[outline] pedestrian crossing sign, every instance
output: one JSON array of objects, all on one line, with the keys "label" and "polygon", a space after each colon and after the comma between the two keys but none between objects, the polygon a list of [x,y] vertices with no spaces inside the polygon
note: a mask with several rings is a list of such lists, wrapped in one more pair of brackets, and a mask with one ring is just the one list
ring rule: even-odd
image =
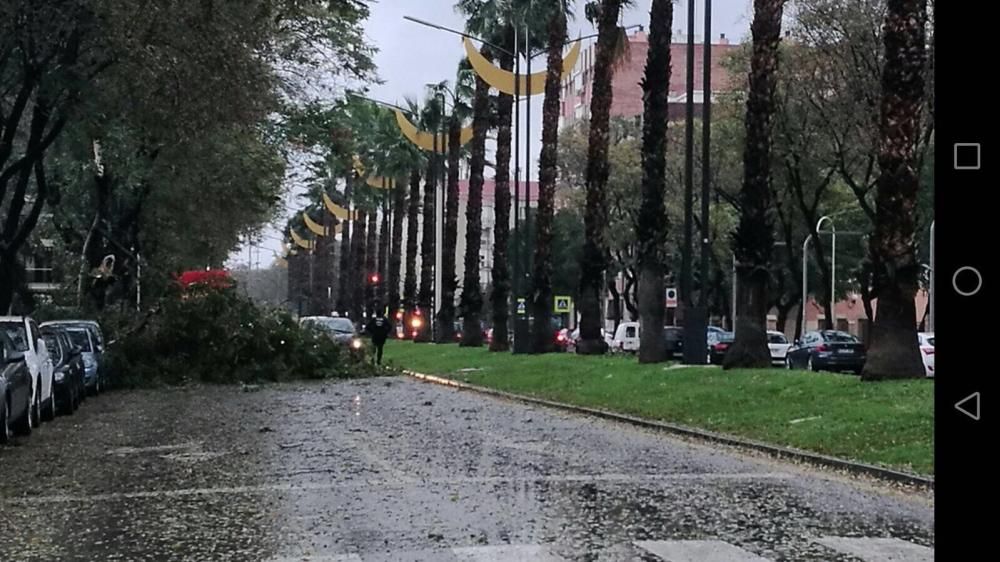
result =
[{"label": "pedestrian crossing sign", "polygon": [[526,315],[526,298],[517,298],[517,315]]},{"label": "pedestrian crossing sign", "polygon": [[569,296],[554,296],[554,311],[557,313],[570,313],[572,305],[572,298]]}]

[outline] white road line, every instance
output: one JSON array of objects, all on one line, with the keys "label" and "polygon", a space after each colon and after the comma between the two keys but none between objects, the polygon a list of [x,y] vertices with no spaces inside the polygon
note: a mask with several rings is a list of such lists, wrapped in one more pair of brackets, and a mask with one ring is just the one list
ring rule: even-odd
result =
[{"label": "white road line", "polygon": [[499,545],[495,546],[467,547],[450,549],[460,562],[564,562],[565,558],[552,554],[546,547],[538,545]]},{"label": "white road line", "polygon": [[762,473],[647,474],[639,475],[610,474],[598,475],[562,475],[511,477],[495,476],[473,477],[447,477],[420,479],[376,478],[369,479],[333,480],[326,482],[300,483],[279,483],[239,486],[122,492],[85,495],[56,495],[1,499],[0,506],[36,505],[43,504],[108,501],[126,499],[166,498],[205,495],[259,494],[273,492],[297,492],[320,491],[347,488],[370,487],[382,488],[392,486],[419,487],[431,484],[445,485],[561,482],[576,483],[604,482],[619,483],[644,483],[686,481],[733,481],[756,480],[780,480],[792,478],[788,473]]},{"label": "white road line", "polygon": [[709,540],[681,540],[679,541],[638,541],[633,543],[638,547],[661,558],[666,562],[769,562],[768,560],[740,548],[721,541]]},{"label": "white road line", "polygon": [[813,541],[833,550],[852,556],[867,562],[934,562],[934,549],[893,538],[858,538],[836,537],[824,537]]},{"label": "white road line", "polygon": [[361,557],[356,554],[335,554],[331,556],[327,555],[315,556],[285,556],[281,558],[269,558],[266,562],[362,562]]}]

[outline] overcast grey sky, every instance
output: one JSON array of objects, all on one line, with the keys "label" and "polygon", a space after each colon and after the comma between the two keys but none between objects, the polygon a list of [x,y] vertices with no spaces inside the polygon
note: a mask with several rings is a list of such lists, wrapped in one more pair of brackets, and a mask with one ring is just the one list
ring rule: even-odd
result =
[{"label": "overcast grey sky", "polygon": [[[423,100],[426,84],[444,80],[453,81],[457,66],[464,53],[459,36],[426,27],[402,19],[406,15],[455,29],[464,28],[463,18],[454,10],[455,0],[370,0],[371,16],[366,26],[366,37],[379,50],[375,58],[380,78],[385,82],[371,87],[371,97],[392,103],[402,104],[407,96]],[[733,42],[742,42],[748,37],[752,11],[752,0],[713,0],[712,35],[717,39],[722,32]],[[542,95],[532,99],[532,122],[530,128],[532,155],[531,178],[536,178],[538,152],[540,148],[541,109]],[[280,229],[286,219],[280,219],[275,226],[266,230],[259,259],[260,267],[267,267],[280,250]],[[624,25],[640,24],[648,29],[650,0],[637,0],[621,19]],[[577,17],[569,23],[571,37],[590,35],[596,31],[583,16],[583,0],[575,0]],[[687,0],[679,0],[675,3],[673,27],[676,41],[687,29]],[[290,191],[285,199],[289,214],[297,211],[300,204],[294,194],[300,190],[291,182],[285,187]],[[703,33],[704,0],[696,0],[696,36]],[[248,253],[245,247],[232,256],[231,265],[245,265],[248,261]]]}]

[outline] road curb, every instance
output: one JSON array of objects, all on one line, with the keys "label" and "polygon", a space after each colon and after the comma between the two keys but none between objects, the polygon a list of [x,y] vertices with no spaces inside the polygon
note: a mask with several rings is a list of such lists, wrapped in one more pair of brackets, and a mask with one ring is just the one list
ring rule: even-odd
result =
[{"label": "road curb", "polygon": [[442,385],[523,403],[541,406],[605,419],[679,435],[696,438],[705,441],[759,451],[781,458],[838,469],[853,474],[934,490],[933,478],[792,448],[785,447],[729,435],[671,423],[646,419],[619,413],[516,394],[404,369],[403,374],[423,382]]}]

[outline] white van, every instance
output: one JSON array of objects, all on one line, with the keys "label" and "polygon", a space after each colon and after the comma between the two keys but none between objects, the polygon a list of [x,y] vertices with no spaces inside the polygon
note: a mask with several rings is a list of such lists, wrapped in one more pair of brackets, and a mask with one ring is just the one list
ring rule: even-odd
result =
[{"label": "white van", "polygon": [[612,340],[611,350],[614,352],[636,352],[639,350],[640,334],[639,322],[631,322],[623,322],[618,325]]}]

